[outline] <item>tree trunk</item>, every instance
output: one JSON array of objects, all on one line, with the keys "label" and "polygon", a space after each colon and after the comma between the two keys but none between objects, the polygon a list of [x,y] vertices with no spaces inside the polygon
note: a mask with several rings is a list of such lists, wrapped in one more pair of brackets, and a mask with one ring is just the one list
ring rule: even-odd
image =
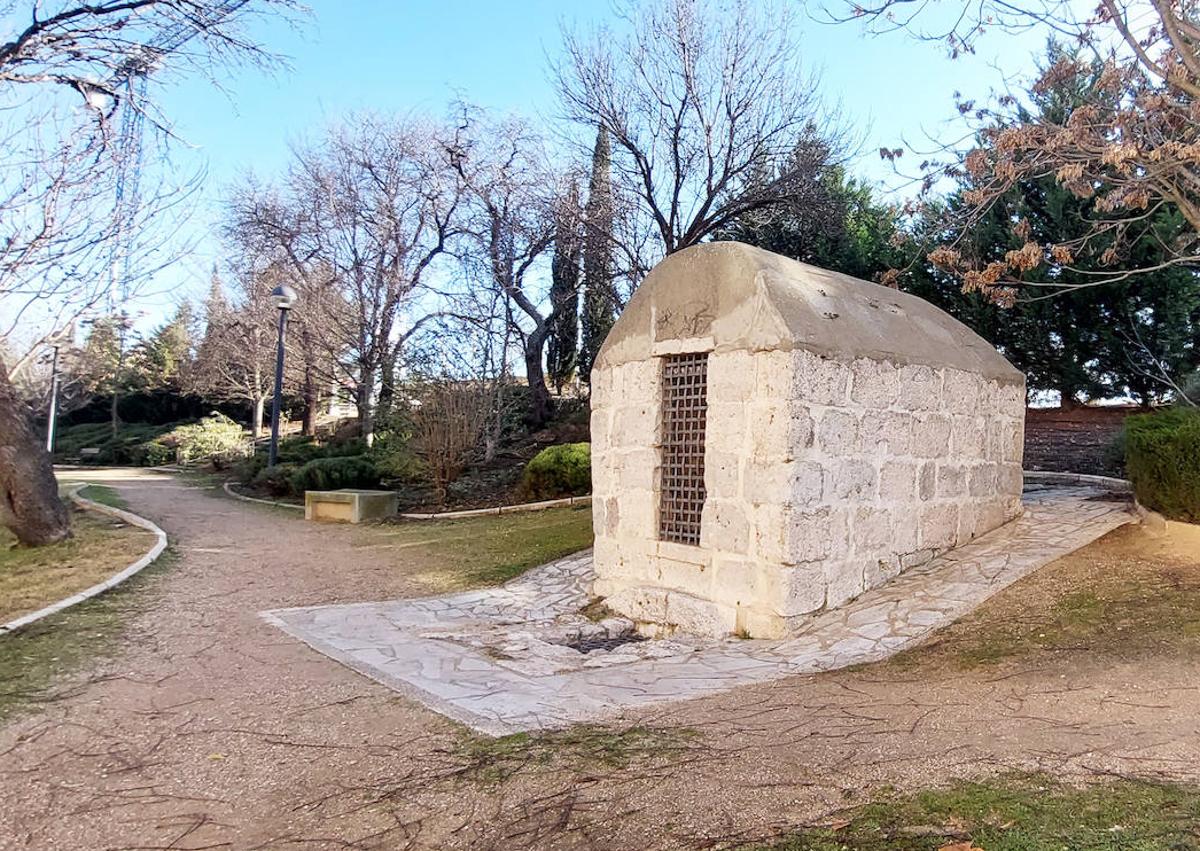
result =
[{"label": "tree trunk", "polygon": [[319,402],[319,390],[311,362],[305,361],[302,392],[304,407],[303,406],[302,435],[310,437],[315,436],[316,432]]},{"label": "tree trunk", "polygon": [[528,426],[533,429],[541,428],[549,419],[552,403],[551,396],[546,383],[543,362],[543,351],[549,325],[544,322],[527,337],[524,352],[524,360],[527,379],[530,391],[530,402],[526,417]]},{"label": "tree trunk", "polygon": [[375,410],[376,417],[385,416],[390,413],[394,397],[394,388],[396,356],[391,355],[385,358],[381,371],[381,385],[379,397]]},{"label": "tree trunk", "polygon": [[18,397],[8,378],[7,369],[0,362],[0,523],[11,531],[23,546],[41,546],[58,542],[70,536],[70,519],[68,511],[59,496],[51,459],[34,427],[32,413]]},{"label": "tree trunk", "polygon": [[263,422],[265,410],[265,395],[259,394],[253,399],[252,421],[251,425],[252,437],[256,440],[261,438],[263,431]]},{"label": "tree trunk", "polygon": [[374,384],[374,370],[368,370],[364,369],[361,382],[356,393],[356,402],[361,435],[368,447],[373,444],[375,419],[373,406]]}]

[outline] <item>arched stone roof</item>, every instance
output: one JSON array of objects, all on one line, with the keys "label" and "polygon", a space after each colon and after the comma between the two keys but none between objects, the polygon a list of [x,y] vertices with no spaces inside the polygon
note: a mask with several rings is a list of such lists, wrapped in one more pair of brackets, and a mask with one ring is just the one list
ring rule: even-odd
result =
[{"label": "arched stone roof", "polygon": [[957,369],[1004,382],[1021,383],[1024,376],[984,339],[940,309],[916,296],[798,262],[746,244],[731,241],[701,244],[670,255],[651,270],[611,330],[596,361],[596,367],[617,365],[680,351],[784,350],[798,348],[841,360],[863,357],[898,364],[919,364]]}]

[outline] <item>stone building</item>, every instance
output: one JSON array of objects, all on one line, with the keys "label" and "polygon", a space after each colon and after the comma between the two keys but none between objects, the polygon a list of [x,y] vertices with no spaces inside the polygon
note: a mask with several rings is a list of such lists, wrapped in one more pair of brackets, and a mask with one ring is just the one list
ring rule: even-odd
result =
[{"label": "stone building", "polygon": [[1024,377],[987,342],[939,309],[917,297],[732,242],[701,245],[671,255],[650,272],[609,334],[592,372],[592,441],[596,586],[610,608],[636,621],[644,632],[780,637],[817,609],[836,607],[895,576],[1016,517],[1021,510]]}]

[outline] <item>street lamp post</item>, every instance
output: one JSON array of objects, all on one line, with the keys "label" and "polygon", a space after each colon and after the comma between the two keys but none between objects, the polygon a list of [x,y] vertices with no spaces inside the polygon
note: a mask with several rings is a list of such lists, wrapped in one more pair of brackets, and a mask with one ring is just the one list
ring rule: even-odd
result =
[{"label": "street lamp post", "polygon": [[46,436],[46,453],[53,453],[59,390],[59,373],[58,369],[60,345],[60,341],[55,341],[51,344],[53,350],[51,384]]},{"label": "street lamp post", "polygon": [[274,288],[271,294],[272,301],[279,310],[276,365],[268,463],[268,467],[274,467],[277,461],[279,428],[284,360],[284,341],[288,312],[294,304],[297,298],[295,290],[285,284]]}]

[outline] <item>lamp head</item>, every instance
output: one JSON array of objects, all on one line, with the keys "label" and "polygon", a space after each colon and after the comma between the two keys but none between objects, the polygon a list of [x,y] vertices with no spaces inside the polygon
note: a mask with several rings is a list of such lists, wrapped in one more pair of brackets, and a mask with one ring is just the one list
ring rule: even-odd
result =
[{"label": "lamp head", "polygon": [[296,291],[288,285],[279,285],[272,290],[271,295],[272,301],[277,308],[285,311],[290,309],[294,304],[298,297]]}]

